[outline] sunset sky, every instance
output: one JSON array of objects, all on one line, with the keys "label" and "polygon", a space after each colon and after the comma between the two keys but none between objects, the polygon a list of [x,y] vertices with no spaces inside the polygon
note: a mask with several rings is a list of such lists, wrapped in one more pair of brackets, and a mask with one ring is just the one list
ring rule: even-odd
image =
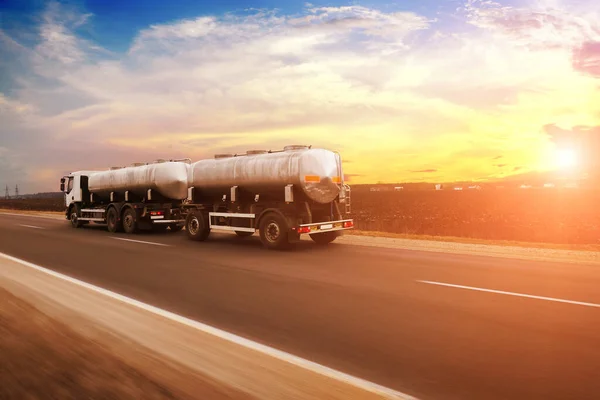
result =
[{"label": "sunset sky", "polygon": [[579,164],[598,159],[600,128],[600,7],[597,0],[514,0],[510,1],[448,0],[311,1],[237,0],[218,1],[107,0],[54,2],[35,0],[5,0],[0,3],[0,186],[19,184],[22,192],[57,191],[60,177],[72,170],[102,168],[164,158],[188,157],[196,160],[223,152],[243,152],[250,149],[279,149],[288,144],[306,144],[341,151],[351,183],[420,181],[485,180],[535,171],[561,168],[574,156]]}]

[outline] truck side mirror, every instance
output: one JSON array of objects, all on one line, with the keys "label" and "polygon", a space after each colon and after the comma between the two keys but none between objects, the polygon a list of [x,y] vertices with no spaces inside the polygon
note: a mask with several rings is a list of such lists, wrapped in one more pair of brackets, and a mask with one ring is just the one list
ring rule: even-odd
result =
[{"label": "truck side mirror", "polygon": [[65,186],[64,182],[60,184],[60,191],[63,192],[64,192]]}]

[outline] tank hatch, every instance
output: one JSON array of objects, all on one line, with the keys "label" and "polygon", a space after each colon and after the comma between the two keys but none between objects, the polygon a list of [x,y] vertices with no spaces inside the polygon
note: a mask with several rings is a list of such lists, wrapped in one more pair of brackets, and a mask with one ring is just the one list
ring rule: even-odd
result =
[{"label": "tank hatch", "polygon": [[284,151],[289,151],[302,150],[309,149],[310,146],[304,145],[289,145],[284,147]]}]

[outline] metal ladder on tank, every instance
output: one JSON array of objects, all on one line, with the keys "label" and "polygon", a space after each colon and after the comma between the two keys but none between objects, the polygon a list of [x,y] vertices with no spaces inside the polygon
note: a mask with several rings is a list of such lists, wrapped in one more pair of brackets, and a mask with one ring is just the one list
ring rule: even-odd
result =
[{"label": "metal ladder on tank", "polygon": [[344,183],[343,186],[343,187],[345,191],[345,210],[346,214],[350,214],[351,210],[351,189],[349,185]]},{"label": "metal ladder on tank", "polygon": [[338,176],[340,177],[340,181],[341,187],[344,192],[345,213],[348,214],[351,212],[351,189],[349,185],[344,182],[343,170],[342,165],[341,155],[337,150],[332,152],[337,155],[338,162],[337,168]]}]

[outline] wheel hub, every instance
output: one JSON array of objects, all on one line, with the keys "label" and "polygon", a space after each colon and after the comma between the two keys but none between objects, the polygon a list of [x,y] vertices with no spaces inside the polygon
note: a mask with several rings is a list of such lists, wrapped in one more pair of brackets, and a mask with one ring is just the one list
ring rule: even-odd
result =
[{"label": "wheel hub", "polygon": [[267,225],[266,233],[266,237],[269,242],[276,242],[280,235],[280,230],[278,224],[272,222]]},{"label": "wheel hub", "polygon": [[200,225],[198,220],[197,217],[193,217],[190,222],[189,226],[189,230],[190,234],[195,235],[198,233]]}]

